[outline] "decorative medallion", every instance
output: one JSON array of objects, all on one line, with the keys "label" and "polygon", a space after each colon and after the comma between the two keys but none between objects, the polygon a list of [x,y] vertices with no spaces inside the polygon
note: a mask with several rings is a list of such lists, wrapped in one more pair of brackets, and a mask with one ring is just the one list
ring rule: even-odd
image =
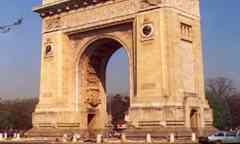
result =
[{"label": "decorative medallion", "polygon": [[53,45],[53,41],[52,43],[51,39],[47,39],[45,43],[44,44],[44,56],[45,58],[52,57],[54,54]]},{"label": "decorative medallion", "polygon": [[151,38],[152,38],[154,31],[153,24],[149,23],[147,24],[143,24],[141,31],[143,40],[147,40]]}]

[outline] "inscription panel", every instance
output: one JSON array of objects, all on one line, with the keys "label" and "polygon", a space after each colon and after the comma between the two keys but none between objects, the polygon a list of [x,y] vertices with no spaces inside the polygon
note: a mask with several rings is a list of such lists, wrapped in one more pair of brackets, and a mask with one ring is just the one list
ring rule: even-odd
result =
[{"label": "inscription panel", "polygon": [[199,16],[199,0],[144,0],[143,2],[142,0],[141,7],[144,8],[148,8],[150,6],[158,6],[156,5],[169,6],[174,7],[178,9],[182,10],[190,14],[194,15]]},{"label": "inscription panel", "polygon": [[111,2],[106,3],[106,4],[93,7],[88,7],[75,11],[69,12],[69,13],[62,16],[61,15],[61,19],[51,18],[45,20],[45,24],[46,22],[48,24],[43,28],[45,28],[45,32],[48,31],[58,28],[60,28],[60,25],[53,25],[50,23],[55,23],[56,20],[61,21],[61,28],[71,28],[84,25],[89,25],[93,23],[98,23],[102,21],[105,22],[112,19],[121,17],[122,16],[127,16],[127,15],[135,13],[137,9],[137,2],[133,0],[124,0],[109,3]]},{"label": "inscription panel", "polygon": [[143,91],[144,90],[148,90],[156,88],[156,84],[154,83],[144,83],[142,86]]}]

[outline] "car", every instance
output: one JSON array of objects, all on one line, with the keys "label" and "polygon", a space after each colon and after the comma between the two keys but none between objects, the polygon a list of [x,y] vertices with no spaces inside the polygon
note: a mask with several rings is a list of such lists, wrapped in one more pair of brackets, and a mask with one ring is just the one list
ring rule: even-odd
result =
[{"label": "car", "polygon": [[219,131],[217,132],[212,134],[206,137],[201,137],[199,138],[199,142],[203,144],[240,144],[240,131],[229,131],[231,132],[225,131]]},{"label": "car", "polygon": [[240,144],[240,131],[230,131],[232,132],[228,132],[226,135],[226,139],[223,140],[223,143],[230,144]]}]

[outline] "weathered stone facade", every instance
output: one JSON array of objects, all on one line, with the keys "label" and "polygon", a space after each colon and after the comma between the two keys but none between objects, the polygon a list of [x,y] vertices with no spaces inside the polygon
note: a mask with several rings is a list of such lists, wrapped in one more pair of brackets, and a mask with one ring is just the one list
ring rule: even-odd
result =
[{"label": "weathered stone facade", "polygon": [[212,123],[212,113],[204,94],[203,62],[202,57],[201,36],[199,6],[199,0],[77,0],[43,0],[43,5],[33,9],[43,17],[41,72],[41,82],[39,103],[34,113],[33,122],[35,128],[59,128],[86,129],[90,128],[95,129],[104,129],[107,119],[106,107],[105,76],[106,64],[113,53],[119,48],[123,47],[128,55],[129,61],[130,108],[129,113],[129,124],[137,128],[154,128],[165,127],[194,128],[203,128],[210,127]]}]

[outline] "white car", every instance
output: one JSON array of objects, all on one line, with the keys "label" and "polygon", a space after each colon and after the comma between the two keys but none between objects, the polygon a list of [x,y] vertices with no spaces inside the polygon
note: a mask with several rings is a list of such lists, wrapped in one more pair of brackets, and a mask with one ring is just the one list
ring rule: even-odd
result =
[{"label": "white car", "polygon": [[200,143],[205,143],[203,144],[207,143],[222,144],[240,144],[240,131],[233,131],[229,132],[225,131],[219,131],[217,132],[212,134],[207,137],[200,137],[199,140]]}]

